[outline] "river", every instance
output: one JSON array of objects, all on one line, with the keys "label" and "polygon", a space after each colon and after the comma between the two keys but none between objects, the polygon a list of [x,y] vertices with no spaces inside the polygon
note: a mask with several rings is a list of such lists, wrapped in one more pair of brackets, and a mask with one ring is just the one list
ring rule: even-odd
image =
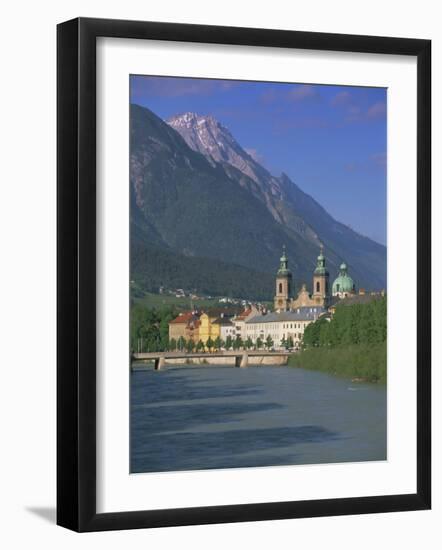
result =
[{"label": "river", "polygon": [[284,366],[236,368],[229,366],[169,366],[158,372],[152,368],[131,372],[131,472],[150,472],[325,463],[386,460],[386,386],[366,383],[356,383],[319,372]]}]

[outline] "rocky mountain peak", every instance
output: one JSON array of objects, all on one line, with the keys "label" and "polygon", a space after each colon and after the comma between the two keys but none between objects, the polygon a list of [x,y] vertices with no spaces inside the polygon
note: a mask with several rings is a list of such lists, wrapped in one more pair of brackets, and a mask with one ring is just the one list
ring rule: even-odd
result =
[{"label": "rocky mountain peak", "polygon": [[239,144],[232,135],[230,131],[211,115],[201,115],[191,112],[187,112],[170,118],[167,122],[174,129],[182,135],[188,146],[204,155],[211,161],[227,163],[238,169],[257,183],[260,183],[264,170]]}]

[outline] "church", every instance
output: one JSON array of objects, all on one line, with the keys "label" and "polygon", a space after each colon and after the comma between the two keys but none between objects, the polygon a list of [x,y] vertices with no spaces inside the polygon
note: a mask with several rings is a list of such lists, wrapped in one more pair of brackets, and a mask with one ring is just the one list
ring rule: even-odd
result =
[{"label": "church", "polygon": [[276,290],[274,300],[274,311],[278,313],[290,311],[296,311],[301,308],[311,308],[316,307],[327,309],[331,304],[331,298],[335,296],[335,299],[343,298],[356,294],[356,288],[354,282],[348,274],[347,264],[341,263],[339,274],[333,283],[330,294],[329,273],[326,267],[326,262],[322,245],[320,253],[317,258],[317,264],[313,273],[312,288],[312,294],[308,290],[306,284],[302,285],[296,298],[292,298],[292,288],[293,286],[292,275],[288,267],[288,260],[284,246],[276,278]]},{"label": "church", "polygon": [[292,274],[288,267],[288,258],[284,247],[276,277],[276,290],[274,300],[274,312],[256,314],[245,320],[245,337],[255,344],[266,342],[269,337],[273,347],[279,348],[289,341],[294,349],[300,348],[306,326],[328,313],[330,306],[341,299],[356,295],[355,286],[348,274],[346,264],[341,264],[339,273],[330,290],[329,273],[326,267],[326,262],[322,246],[318,256],[312,279],[312,293],[308,291],[306,284],[302,285],[295,299],[293,295],[293,283]]}]

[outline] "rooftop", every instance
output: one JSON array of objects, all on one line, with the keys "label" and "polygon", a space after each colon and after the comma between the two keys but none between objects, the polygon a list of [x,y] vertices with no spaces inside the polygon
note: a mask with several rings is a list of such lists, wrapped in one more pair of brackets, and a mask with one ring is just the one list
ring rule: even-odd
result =
[{"label": "rooftop", "polygon": [[311,307],[305,307],[295,308],[297,310],[278,313],[271,313],[264,315],[257,315],[246,321],[247,324],[256,323],[262,323],[298,321],[315,320],[322,314],[326,312],[325,308],[318,306]]},{"label": "rooftop", "polygon": [[224,326],[233,326],[233,324],[229,318],[225,317],[219,317],[212,322],[212,324],[216,324]]},{"label": "rooftop", "polygon": [[199,317],[195,312],[186,312],[179,314],[175,319],[171,320],[169,324],[177,324],[186,323],[186,324],[192,321],[197,321]]}]

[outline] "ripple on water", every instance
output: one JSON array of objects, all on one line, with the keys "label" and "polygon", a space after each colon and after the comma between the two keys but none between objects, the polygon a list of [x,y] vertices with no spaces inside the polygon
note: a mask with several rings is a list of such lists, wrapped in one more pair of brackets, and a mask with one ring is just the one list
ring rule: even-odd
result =
[{"label": "ripple on water", "polygon": [[151,370],[131,372],[131,472],[145,472],[248,467],[371,460],[384,460],[386,456],[386,387],[367,384],[362,384],[353,390],[348,381],[321,373],[288,367],[250,367],[246,369],[211,367],[170,367],[160,372]]}]

